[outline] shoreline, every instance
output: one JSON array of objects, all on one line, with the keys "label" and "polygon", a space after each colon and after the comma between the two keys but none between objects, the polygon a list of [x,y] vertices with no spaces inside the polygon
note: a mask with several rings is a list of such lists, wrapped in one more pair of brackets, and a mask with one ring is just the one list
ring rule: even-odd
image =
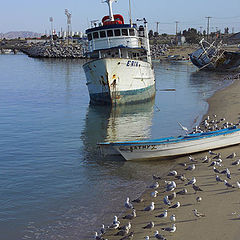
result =
[{"label": "shoreline", "polygon": [[[172,201],[173,205],[178,200],[181,204],[180,208],[174,210],[170,210],[167,219],[156,218],[160,213],[169,208],[163,203],[163,199],[166,194],[172,194],[165,192],[165,180],[170,181],[174,180],[177,185],[176,191],[180,191],[185,187],[184,185],[187,181],[183,182],[172,177],[167,176],[166,172],[159,182],[160,186],[157,190],[159,193],[155,199],[149,195],[154,190],[147,188],[140,196],[145,200],[141,203],[134,203],[134,207],[138,216],[131,221],[132,227],[129,232],[133,231],[134,235],[133,239],[144,239],[148,236],[152,239],[156,239],[153,233],[157,230],[168,239],[184,239],[189,240],[193,238],[197,239],[227,239],[231,240],[238,239],[240,216],[240,203],[239,199],[240,189],[229,189],[222,183],[217,183],[215,179],[216,175],[208,163],[202,163],[201,158],[205,156],[212,157],[207,151],[202,153],[191,154],[197,161],[195,164],[197,169],[192,172],[183,169],[187,168],[180,165],[184,162],[187,166],[193,163],[189,161],[188,156],[176,158],[174,163],[171,169],[177,171],[179,175],[184,174],[188,180],[196,177],[198,186],[204,190],[202,192],[195,194],[191,186],[186,186],[188,193],[183,196],[177,195],[176,200]],[[229,85],[217,91],[205,101],[208,103],[207,113],[203,115],[202,119],[215,114],[220,118],[225,118],[229,122],[237,122],[240,115],[238,111],[240,104],[237,100],[240,96],[240,82],[236,80]],[[232,174],[232,179],[228,181],[236,187],[236,181],[240,181],[240,168],[232,165],[233,161],[237,160],[240,155],[239,145],[215,150],[216,153],[221,153],[223,162],[219,170],[222,170],[228,167]],[[160,229],[164,227],[170,227],[172,224],[168,217],[174,213],[176,216],[176,225],[177,229],[175,233],[166,233]],[[114,236],[119,230],[109,230],[103,237],[109,240],[117,240],[122,238],[122,236]],[[155,210],[150,213],[142,210],[151,203],[151,201],[155,202]],[[192,210],[196,208],[200,212],[205,214],[207,217],[199,218],[195,217]],[[156,225],[151,229],[142,229],[151,221]],[[238,156],[230,160],[225,158],[234,151]],[[123,220],[121,215],[120,218],[121,226],[127,224],[128,220]],[[203,200],[199,204],[196,200],[196,196],[201,196]],[[123,215],[131,214],[131,210],[127,210]],[[224,175],[219,176],[225,179]]]}]

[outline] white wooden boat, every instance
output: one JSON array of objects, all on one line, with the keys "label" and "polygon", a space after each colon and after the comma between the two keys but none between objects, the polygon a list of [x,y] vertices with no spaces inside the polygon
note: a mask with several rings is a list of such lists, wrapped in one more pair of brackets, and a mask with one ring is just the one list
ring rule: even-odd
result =
[{"label": "white wooden boat", "polygon": [[109,155],[119,154],[123,156],[126,160],[157,159],[165,157],[170,157],[204,151],[228,146],[238,144],[240,143],[240,129],[233,127],[224,129],[210,132],[199,133],[176,137],[163,138],[152,140],[130,141],[123,142],[119,142],[99,143],[100,149],[104,155]]}]

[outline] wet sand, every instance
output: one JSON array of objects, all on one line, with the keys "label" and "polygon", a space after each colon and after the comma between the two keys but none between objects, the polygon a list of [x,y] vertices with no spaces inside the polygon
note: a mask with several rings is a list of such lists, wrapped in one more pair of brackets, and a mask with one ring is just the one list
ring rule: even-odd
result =
[{"label": "wet sand", "polygon": [[[167,176],[167,172],[159,182],[160,186],[157,190],[159,193],[156,198],[149,196],[153,189],[147,189],[142,195],[143,203],[134,203],[134,208],[136,209],[137,217],[130,221],[133,228],[129,229],[135,233],[133,239],[139,240],[148,236],[152,239],[156,239],[153,234],[157,230],[168,239],[201,240],[199,239],[217,240],[221,239],[230,240],[235,240],[239,239],[240,229],[240,189],[236,188],[227,188],[222,182],[217,183],[215,179],[217,174],[213,172],[213,167],[209,167],[210,163],[203,163],[202,157],[207,156],[211,158],[214,157],[207,152],[192,155],[196,161],[196,169],[192,171],[187,171],[184,166],[179,164],[186,163],[188,167],[192,163],[187,156],[177,158],[172,168],[178,172],[178,175],[184,174],[189,179],[196,177],[197,181],[196,184],[204,191],[195,193],[191,185],[184,186],[188,180],[184,181],[179,180],[174,177]],[[208,100],[209,106],[208,113],[203,119],[208,115],[211,117],[216,113],[217,119],[226,118],[226,121],[235,123],[239,121],[240,113],[240,81],[236,81],[231,85],[216,93]],[[226,175],[218,174],[222,179],[226,179],[235,186],[237,181],[240,181],[240,165],[233,167],[232,162],[240,158],[240,146],[236,145],[228,148],[214,150],[214,152],[221,153],[222,167],[216,166],[220,171],[227,167],[231,172],[231,180],[227,179]],[[182,205],[177,209],[169,209],[163,202],[163,197],[173,192],[165,192],[165,180],[174,180],[177,185],[175,192],[182,190],[185,187],[189,192],[185,195],[178,195],[172,202],[173,204],[179,201]],[[161,230],[164,227],[170,227],[172,223],[169,218],[172,214],[176,214],[176,232],[172,233],[168,233]],[[109,240],[120,240],[123,236],[114,236],[119,230],[108,230],[103,237]],[[149,205],[153,200],[155,203],[155,208],[152,212],[143,211],[144,208]],[[155,217],[161,213],[168,208],[168,217],[165,219]],[[193,214],[193,209],[197,209],[200,212],[207,216],[198,218]],[[151,229],[144,229],[142,228],[152,220],[156,225]],[[230,159],[225,158],[234,151],[237,157]],[[124,220],[120,215],[121,226],[128,223],[128,220]],[[197,195],[203,198],[199,204],[196,200]],[[126,214],[130,214],[132,210],[126,210]],[[158,172],[156,168],[156,176]]]}]

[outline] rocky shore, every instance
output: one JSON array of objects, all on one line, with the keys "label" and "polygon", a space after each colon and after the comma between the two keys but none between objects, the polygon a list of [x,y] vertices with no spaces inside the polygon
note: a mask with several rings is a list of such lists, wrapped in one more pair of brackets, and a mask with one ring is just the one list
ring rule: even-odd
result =
[{"label": "rocky shore", "polygon": [[50,43],[36,43],[38,44],[33,44],[29,46],[26,46],[21,49],[22,52],[26,54],[30,57],[47,58],[84,58],[84,46],[81,44],[76,44],[74,45],[70,44]]}]

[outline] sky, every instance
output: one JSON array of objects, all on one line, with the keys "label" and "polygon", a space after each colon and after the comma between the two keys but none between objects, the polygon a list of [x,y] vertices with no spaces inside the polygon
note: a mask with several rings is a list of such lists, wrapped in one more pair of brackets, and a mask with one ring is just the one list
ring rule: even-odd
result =
[{"label": "sky", "polygon": [[[203,30],[207,28],[207,16],[213,17],[210,20],[210,30],[214,31],[228,27],[230,32],[240,32],[240,0],[203,0],[199,1],[195,0],[131,0],[132,4],[132,16],[133,20],[144,17],[148,20],[149,28],[156,32],[157,26],[156,22],[160,22],[158,30],[160,34],[163,33],[174,34],[176,31],[176,21],[178,21],[178,31],[182,31],[185,29],[192,27],[198,30]],[[1,1],[0,28],[0,32],[5,33],[11,31],[31,31],[41,33],[49,32],[51,28],[49,17],[53,17],[53,27],[58,33],[61,29],[66,30],[67,26],[66,21],[66,17],[63,10],[68,9],[72,14],[72,30],[84,32],[90,25],[90,20],[101,20],[103,16],[108,15],[108,8],[106,3],[102,3],[102,0],[42,0],[38,1],[34,0],[11,0],[11,1]],[[113,4],[113,9],[114,13],[120,13],[125,17],[125,21],[129,22],[129,11],[128,4],[129,0],[118,0],[118,2]]]}]

